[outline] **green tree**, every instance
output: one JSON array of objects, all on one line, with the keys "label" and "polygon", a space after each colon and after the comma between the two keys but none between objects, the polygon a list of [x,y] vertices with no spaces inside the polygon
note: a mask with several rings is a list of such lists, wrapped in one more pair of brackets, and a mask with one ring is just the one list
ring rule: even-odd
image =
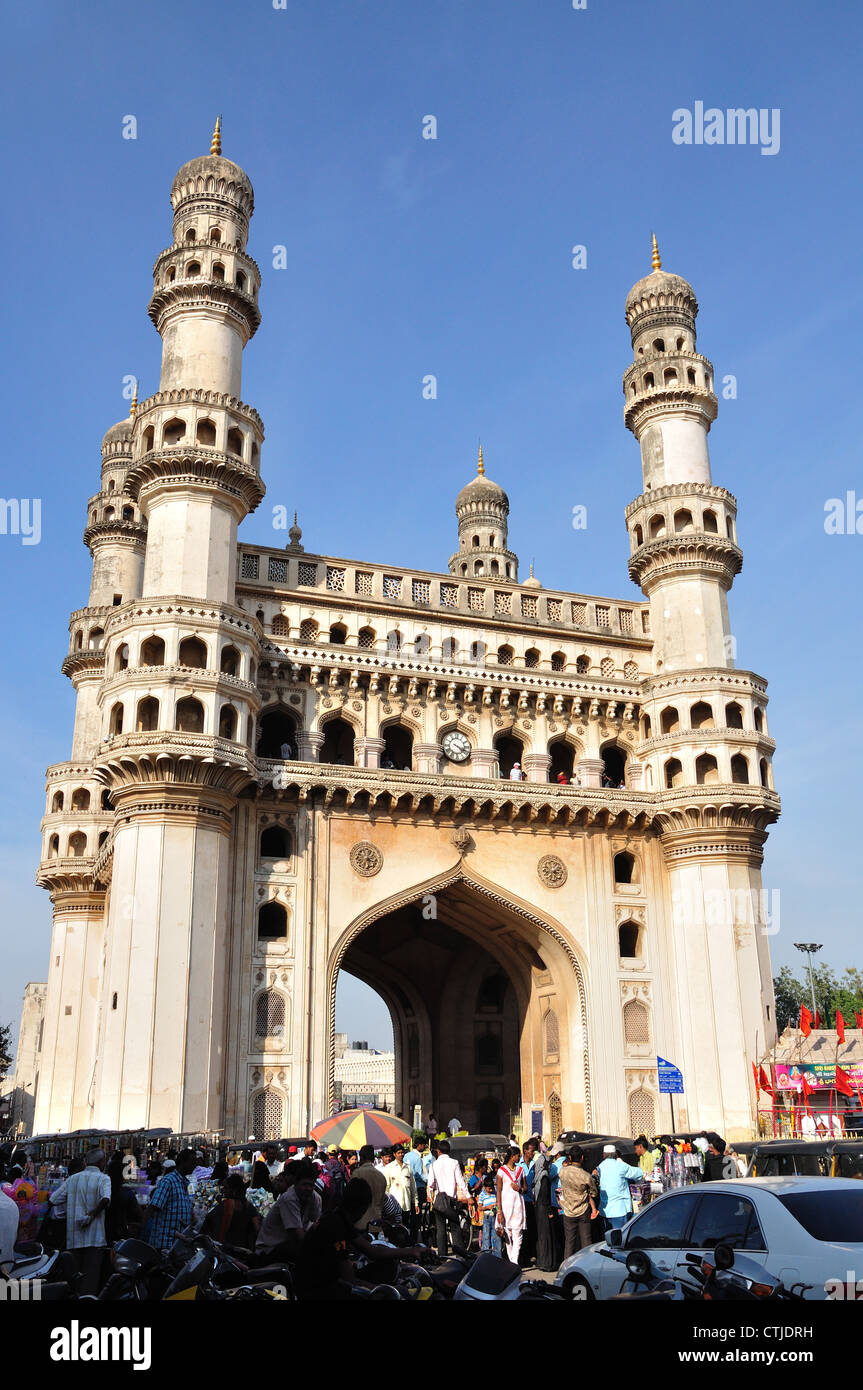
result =
[{"label": "green tree", "polygon": [[5,1077],[13,1061],[12,1055],[11,1038],[11,1025],[0,1025],[0,1079]]},{"label": "green tree", "polygon": [[[842,1012],[846,1025],[854,1027],[854,1012],[863,1011],[863,972],[853,967],[846,968],[841,978],[837,978],[835,970],[826,964],[818,964],[813,969],[815,1001],[824,1027],[834,1026],[837,1007]],[[799,978],[789,966],[783,966],[774,978],[777,1026],[781,1032],[788,1024],[797,1025],[802,1004],[811,1009],[811,992],[807,970]]]}]

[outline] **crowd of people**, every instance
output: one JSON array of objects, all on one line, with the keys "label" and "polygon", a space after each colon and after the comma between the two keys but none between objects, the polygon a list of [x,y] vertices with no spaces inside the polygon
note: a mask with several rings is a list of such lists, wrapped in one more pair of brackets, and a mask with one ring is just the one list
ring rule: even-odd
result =
[{"label": "crowd of people", "polygon": [[[615,1142],[604,1145],[601,1159],[588,1163],[582,1146],[558,1142],[547,1146],[537,1134],[520,1146],[512,1135],[505,1153],[476,1153],[462,1165],[453,1155],[449,1139],[416,1131],[411,1140],[376,1152],[370,1145],[355,1151],[318,1147],[313,1139],[283,1155],[276,1144],[236,1152],[209,1165],[193,1148],[154,1159],[146,1169],[150,1187],[146,1206],[138,1202],[126,1155],[96,1149],[71,1163],[62,1181],[52,1190],[40,1233],[42,1242],[73,1254],[80,1277],[80,1292],[97,1292],[106,1276],[108,1250],[119,1240],[135,1235],[159,1249],[168,1249],[191,1225],[232,1248],[252,1252],[257,1263],[291,1263],[301,1297],[326,1297],[326,1288],[351,1283],[351,1254],[383,1259],[379,1233],[398,1224],[407,1234],[406,1259],[432,1241],[439,1257],[464,1253],[473,1227],[481,1249],[549,1273],[610,1228],[623,1226],[637,1205],[672,1186],[735,1175],[733,1155],[718,1135],[705,1133],[689,1142],[639,1136],[632,1144],[637,1163],[626,1162]],[[17,1230],[17,1206],[0,1191],[0,1260],[9,1259]],[[25,1173],[28,1160],[23,1154],[6,1175]],[[455,1135],[460,1122],[454,1117],[446,1131]]]}]

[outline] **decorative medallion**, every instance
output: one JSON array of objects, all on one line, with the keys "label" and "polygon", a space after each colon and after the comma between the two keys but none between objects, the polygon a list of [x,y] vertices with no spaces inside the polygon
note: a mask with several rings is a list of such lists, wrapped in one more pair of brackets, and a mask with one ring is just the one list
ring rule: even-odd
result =
[{"label": "decorative medallion", "polygon": [[354,700],[352,703],[352,708],[357,711],[360,711],[362,708],[362,702],[359,700]]},{"label": "decorative medallion", "polygon": [[472,713],[467,716],[468,722],[475,724],[477,723],[477,714]]},{"label": "decorative medallion", "polygon": [[301,704],[301,696],[298,694],[291,694],[290,697],[290,702],[294,704]]},{"label": "decorative medallion", "polygon": [[577,733],[582,736],[585,732],[584,726],[579,725],[577,728]]},{"label": "decorative medallion", "polygon": [[329,697],[324,697],[322,701],[322,705],[328,708],[332,706],[333,700]]},{"label": "decorative medallion", "polygon": [[528,719],[524,719],[522,722],[522,727],[529,730],[532,726],[532,721]]},{"label": "decorative medallion", "polygon": [[386,713],[392,712],[392,706],[389,702],[385,701],[382,704],[382,710]]},{"label": "decorative medallion", "polygon": [[451,833],[450,838],[451,842],[462,856],[468,852],[473,846],[473,839],[465,826],[461,825],[455,827]]},{"label": "decorative medallion", "polygon": [[565,864],[558,856],[550,854],[542,857],[537,863],[537,872],[541,882],[550,889],[556,889],[562,887],[567,880],[568,874]]},{"label": "decorative medallion", "polygon": [[421,709],[418,707],[414,707],[410,710],[413,717],[418,718],[421,716]]},{"label": "decorative medallion", "polygon": [[351,849],[349,856],[351,866],[358,875],[365,877],[372,877],[380,871],[383,863],[383,856],[380,850],[370,842],[365,841],[356,843]]},{"label": "decorative medallion", "polygon": [[550,720],[547,726],[550,732],[555,732],[559,728],[558,724],[554,721]]},{"label": "decorative medallion", "polygon": [[499,716],[495,718],[495,723],[496,727],[502,727],[504,723],[503,718]]}]

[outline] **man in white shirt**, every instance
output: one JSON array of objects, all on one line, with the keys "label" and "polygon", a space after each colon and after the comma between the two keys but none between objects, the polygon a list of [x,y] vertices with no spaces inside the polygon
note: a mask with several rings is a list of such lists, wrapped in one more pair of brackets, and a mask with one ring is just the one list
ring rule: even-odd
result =
[{"label": "man in white shirt", "polygon": [[461,1131],[462,1127],[461,1121],[457,1117],[453,1117],[448,1123],[447,1128],[450,1138]]},{"label": "man in white shirt", "polygon": [[469,1199],[460,1165],[451,1157],[449,1141],[442,1140],[439,1147],[439,1154],[429,1169],[427,1194],[435,1217],[437,1250],[439,1257],[445,1258],[447,1253],[447,1236],[449,1231],[454,1254],[465,1254],[465,1246],[460,1227],[459,1212],[460,1205],[468,1203]]},{"label": "man in white shirt", "polygon": [[111,1182],[105,1172],[106,1156],[102,1150],[96,1149],[88,1152],[83,1170],[67,1178],[51,1195],[49,1200],[52,1207],[66,1205],[66,1248],[74,1255],[81,1274],[81,1280],[77,1290],[78,1294],[97,1293],[101,1286],[101,1278],[107,1246],[105,1230],[105,1212],[110,1204]]}]

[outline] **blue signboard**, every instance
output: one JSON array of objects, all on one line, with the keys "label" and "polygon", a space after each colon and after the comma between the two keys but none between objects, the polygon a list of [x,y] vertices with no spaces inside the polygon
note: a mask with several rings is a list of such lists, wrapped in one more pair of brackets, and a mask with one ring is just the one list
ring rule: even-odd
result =
[{"label": "blue signboard", "polygon": [[684,1093],[683,1076],[681,1070],[667,1060],[657,1055],[657,1064],[659,1084],[659,1093]]}]

